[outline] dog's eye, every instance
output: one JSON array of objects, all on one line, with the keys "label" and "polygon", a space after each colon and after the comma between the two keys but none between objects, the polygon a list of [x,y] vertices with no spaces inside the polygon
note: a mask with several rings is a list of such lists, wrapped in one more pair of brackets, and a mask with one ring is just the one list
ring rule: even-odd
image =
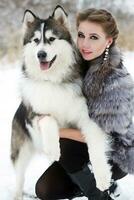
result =
[{"label": "dog's eye", "polygon": [[35,38],[34,41],[35,43],[39,43],[39,39],[37,38]]},{"label": "dog's eye", "polygon": [[52,42],[57,38],[51,37],[50,37],[49,40],[51,42]]}]

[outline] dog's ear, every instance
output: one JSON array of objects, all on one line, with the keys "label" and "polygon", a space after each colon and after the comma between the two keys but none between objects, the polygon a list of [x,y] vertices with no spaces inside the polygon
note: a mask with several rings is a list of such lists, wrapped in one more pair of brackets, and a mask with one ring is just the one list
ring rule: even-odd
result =
[{"label": "dog's ear", "polygon": [[37,17],[36,17],[32,11],[28,10],[27,9],[24,13],[23,22],[23,31],[25,32],[28,28],[32,27]]},{"label": "dog's ear", "polygon": [[65,11],[64,8],[59,5],[57,5],[54,10],[52,16],[53,18],[59,22],[61,23],[59,24],[65,25],[63,26],[69,27],[68,19],[68,15]]}]

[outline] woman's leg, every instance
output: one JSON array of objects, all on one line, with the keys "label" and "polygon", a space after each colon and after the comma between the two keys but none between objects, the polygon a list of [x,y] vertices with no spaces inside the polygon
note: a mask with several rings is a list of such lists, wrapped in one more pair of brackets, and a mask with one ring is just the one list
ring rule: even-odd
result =
[{"label": "woman's leg", "polygon": [[86,143],[83,143],[68,139],[63,139],[60,141],[61,145],[61,155],[60,162],[71,178],[74,182],[74,183],[78,185],[82,192],[83,192],[84,196],[88,197],[89,200],[107,200],[108,198],[108,194],[106,193],[101,192],[100,190],[96,188],[96,182],[93,174],[88,165],[89,164],[89,160],[88,149]]},{"label": "woman's leg", "polygon": [[[96,190],[96,185],[95,180],[93,175],[88,167],[89,160],[88,153],[87,145],[84,143],[79,142],[67,139],[62,139],[60,140],[61,150],[61,157],[59,163],[58,162],[54,162],[44,173],[40,178],[38,181],[36,185],[36,193],[39,198],[43,200],[54,200],[59,199],[70,198],[78,195],[79,194],[77,193],[82,194],[82,190],[85,196],[89,196],[89,199],[106,199],[102,192],[99,192],[97,188]],[[113,170],[113,179],[116,180],[124,176],[124,172],[121,172],[121,171],[117,166],[112,163],[109,163],[113,165],[112,172]],[[100,196],[96,198],[92,196]],[[71,178],[67,175],[70,174]],[[77,184],[78,186],[75,185]]]},{"label": "woman's leg", "polygon": [[[96,188],[96,182],[93,173],[91,173],[91,171],[88,166],[89,160],[87,144],[79,142],[73,140],[65,139],[61,139],[60,144],[61,142],[61,155],[60,162],[62,166],[63,166],[70,176],[75,183],[80,187],[83,192],[85,196],[89,197],[89,199],[97,199],[97,200],[101,199],[101,200],[110,198],[107,193],[103,193]],[[126,175],[118,166],[118,165],[110,161],[110,163],[112,166],[112,179],[116,180],[121,178],[125,176]],[[114,183],[110,189],[111,192],[113,193],[116,188],[117,187],[115,183]]]},{"label": "woman's leg", "polygon": [[73,183],[71,179],[67,174],[66,172],[58,162],[54,162],[43,174],[39,179],[36,184],[36,189],[35,187],[37,197],[41,199],[42,200],[50,200],[63,199],[67,198],[70,199],[75,196],[77,196],[78,193],[80,193],[80,190],[77,185]]}]

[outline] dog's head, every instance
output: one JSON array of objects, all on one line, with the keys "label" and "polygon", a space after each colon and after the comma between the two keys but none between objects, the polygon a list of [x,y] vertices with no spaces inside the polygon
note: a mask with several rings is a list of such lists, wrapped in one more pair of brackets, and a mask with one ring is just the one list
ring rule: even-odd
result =
[{"label": "dog's head", "polygon": [[26,10],[24,15],[23,24],[23,34],[24,56],[24,64],[23,69],[26,74],[30,77],[39,80],[44,80],[59,81],[71,70],[70,66],[76,62],[74,54],[75,50],[74,44],[68,27],[68,19],[67,14],[61,6],[57,6],[54,10],[53,14],[49,18],[45,19],[41,19],[32,12],[30,10]]}]

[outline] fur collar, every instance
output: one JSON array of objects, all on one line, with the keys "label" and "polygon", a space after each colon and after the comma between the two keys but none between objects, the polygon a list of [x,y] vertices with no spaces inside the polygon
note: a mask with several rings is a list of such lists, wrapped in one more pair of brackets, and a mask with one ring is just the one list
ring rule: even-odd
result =
[{"label": "fur collar", "polygon": [[104,54],[106,53],[104,53],[100,56],[99,57],[92,60],[93,61],[88,62],[88,66],[90,67],[90,73],[92,73],[99,70],[100,72],[101,70],[101,69],[105,67],[106,68],[113,68],[117,67],[120,63],[122,59],[121,58],[121,53],[119,49],[120,48],[115,47],[117,46],[113,46],[109,48],[109,55],[107,60],[105,62],[104,59]]}]

